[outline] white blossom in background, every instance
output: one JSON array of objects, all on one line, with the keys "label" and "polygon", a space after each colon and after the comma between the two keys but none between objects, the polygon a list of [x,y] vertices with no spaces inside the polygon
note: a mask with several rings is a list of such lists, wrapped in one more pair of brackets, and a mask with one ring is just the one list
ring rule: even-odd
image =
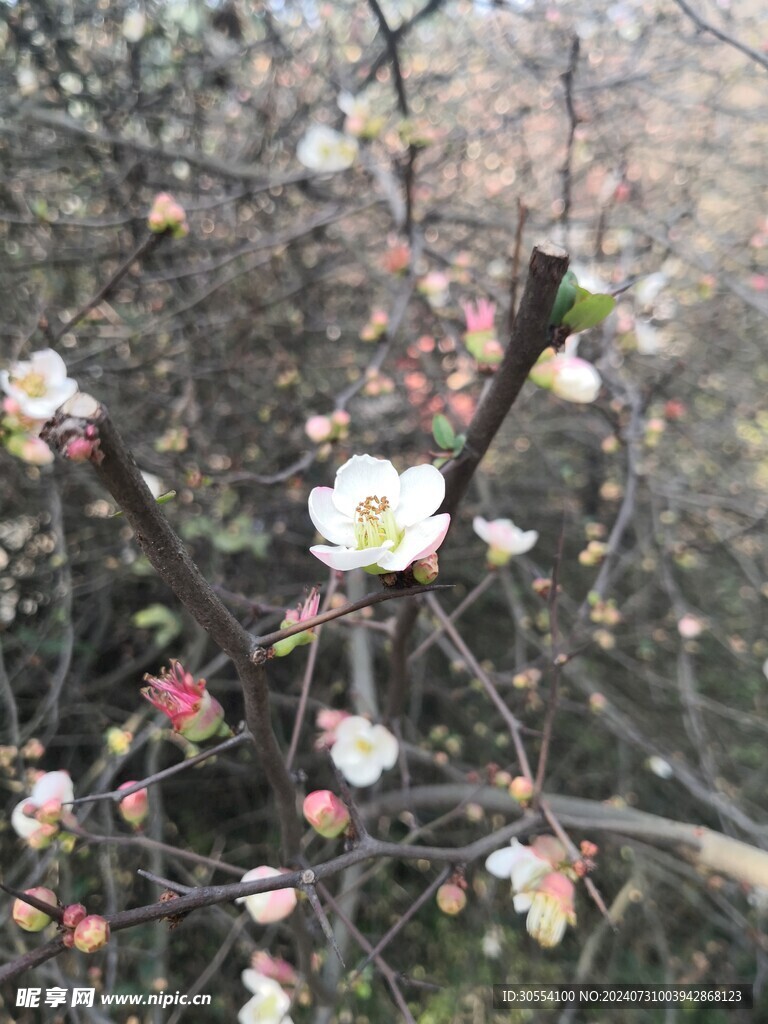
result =
[{"label": "white blossom in background", "polygon": [[16,805],[11,816],[11,826],[21,838],[27,839],[40,829],[41,823],[33,815],[45,805],[49,811],[54,804],[60,811],[63,805],[71,804],[74,799],[73,783],[67,771],[55,771],[42,774],[35,783],[29,796]]},{"label": "white blossom in background", "polygon": [[442,503],[445,491],[445,479],[434,466],[426,465],[410,468],[400,476],[391,462],[361,455],[353,457],[337,470],[334,487],[315,487],[309,495],[309,515],[318,532],[335,546],[315,545],[309,550],[325,564],[336,570],[363,568],[375,573],[403,571],[415,561],[434,553],[443,541],[450,523],[450,514],[433,515]]},{"label": "white blossom in background", "polygon": [[668,761],[656,755],[653,755],[645,761],[646,766],[653,774],[662,779],[671,779],[674,775],[674,770]]},{"label": "white blossom in background", "polygon": [[77,392],[78,386],[74,380],[67,377],[67,368],[62,358],[53,349],[45,349],[32,353],[29,361],[19,361],[12,364],[8,370],[0,371],[0,385],[5,393],[15,400],[22,415],[36,421],[47,421],[64,402]]},{"label": "white blossom in background", "polygon": [[291,1002],[290,998],[278,982],[251,969],[247,969],[241,974],[241,979],[246,988],[253,993],[252,997],[240,1010],[237,1017],[239,1024],[293,1024],[292,1020],[287,1014]]},{"label": "white blossom in background", "polygon": [[131,43],[137,43],[142,39],[145,33],[146,25],[146,17],[143,11],[136,9],[126,12],[123,22],[122,29],[122,33],[125,39]]},{"label": "white blossom in background", "polygon": [[296,151],[297,158],[308,169],[321,173],[331,174],[350,168],[357,158],[359,146],[356,139],[336,131],[327,126],[317,125],[309,128],[299,142]]},{"label": "white blossom in background", "polygon": [[473,520],[473,529],[482,540],[490,546],[487,555],[489,564],[499,566],[506,565],[512,557],[528,552],[536,543],[538,539],[538,532],[533,530],[523,531],[510,520],[505,518],[488,521],[477,515]]},{"label": "white blossom in background", "polygon": [[393,734],[383,726],[373,724],[361,716],[349,716],[335,728],[335,743],[331,748],[331,757],[337,768],[352,785],[363,787],[376,783],[384,770],[392,768],[396,763],[399,751],[398,741]]}]

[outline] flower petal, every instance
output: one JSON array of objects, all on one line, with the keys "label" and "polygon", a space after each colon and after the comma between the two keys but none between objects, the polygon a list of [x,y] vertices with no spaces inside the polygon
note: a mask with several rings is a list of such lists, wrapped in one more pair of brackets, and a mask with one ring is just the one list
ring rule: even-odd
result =
[{"label": "flower petal", "polygon": [[512,847],[506,847],[492,853],[486,860],[485,867],[489,872],[496,877],[503,879],[510,879],[513,866],[516,860],[516,856]]},{"label": "flower petal", "polygon": [[25,799],[16,805],[11,815],[11,826],[18,836],[24,839],[28,838],[40,829],[41,825],[35,818],[29,816],[24,813],[24,807],[31,803],[30,799]]},{"label": "flower petal", "polygon": [[390,572],[403,571],[414,561],[435,552],[444,539],[450,524],[450,514],[444,513],[437,516],[433,516],[407,529],[402,540],[395,550],[385,553],[377,559],[377,564],[383,569]]},{"label": "flower petal", "polygon": [[308,505],[310,518],[317,531],[326,539],[332,543],[351,548],[355,543],[353,522],[350,517],[345,516],[337,510],[333,500],[333,489],[328,487],[316,487],[310,492]]},{"label": "flower petal", "polygon": [[375,725],[371,731],[371,742],[374,744],[376,757],[381,765],[387,769],[393,768],[398,758],[399,748],[398,741],[392,733],[382,725]]},{"label": "flower petal", "polygon": [[529,910],[533,901],[533,896],[529,893],[520,893],[514,896],[513,901],[515,911],[519,913],[523,913]]},{"label": "flower petal", "polygon": [[442,503],[445,493],[445,478],[433,465],[425,464],[408,469],[400,477],[400,497],[395,512],[396,521],[400,527],[407,528],[434,514]]},{"label": "flower petal", "polygon": [[310,548],[310,552],[321,561],[333,569],[345,571],[357,568],[365,568],[371,565],[379,565],[382,557],[390,552],[388,547],[378,547],[359,550],[347,547],[334,547],[326,545],[316,545]]},{"label": "flower petal", "polygon": [[74,793],[72,781],[68,771],[54,771],[47,773],[40,777],[34,785],[29,799],[34,803],[39,806],[51,800],[58,800],[63,804],[71,803],[74,799]]},{"label": "flower petal", "polygon": [[487,544],[491,543],[490,537],[491,533],[491,524],[481,516],[475,516],[472,523],[474,532]]},{"label": "flower petal", "polygon": [[61,355],[49,348],[33,352],[31,358],[31,367],[34,372],[42,374],[46,381],[49,388],[55,388],[64,382],[67,378],[67,367]]},{"label": "flower petal", "polygon": [[360,502],[371,496],[384,497],[388,498],[391,508],[397,508],[400,497],[400,479],[394,466],[387,460],[376,459],[368,455],[354,455],[337,471],[333,494],[333,502],[337,510],[354,521],[355,511]]}]

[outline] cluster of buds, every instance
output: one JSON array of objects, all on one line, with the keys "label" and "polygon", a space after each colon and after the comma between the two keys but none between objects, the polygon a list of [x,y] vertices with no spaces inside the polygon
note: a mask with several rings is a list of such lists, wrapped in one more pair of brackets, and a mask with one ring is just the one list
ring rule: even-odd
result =
[{"label": "cluster of buds", "polygon": [[542,677],[542,671],[534,667],[530,667],[519,672],[514,675],[512,680],[512,684],[515,689],[524,690],[532,690],[536,688]]},{"label": "cluster of buds", "polygon": [[183,238],[190,232],[184,208],[170,194],[163,192],[155,196],[148,218],[148,227],[151,232],[159,234],[169,231],[174,238]]},{"label": "cluster of buds", "polygon": [[100,449],[100,442],[98,426],[94,421],[100,415],[101,409],[99,402],[92,396],[82,392],[78,392],[65,401],[43,428],[41,434],[43,440],[47,441],[67,459],[77,462],[90,461],[98,465],[104,457]]},{"label": "cluster of buds", "polygon": [[[288,610],[285,617],[281,623],[281,630],[315,617],[318,613],[320,601],[319,593],[316,588],[313,588],[304,602],[299,604],[297,608]],[[298,646],[302,646],[312,643],[315,638],[314,630],[310,627],[278,641],[271,647],[271,655],[275,657],[283,657],[288,655]]]},{"label": "cluster of buds", "polygon": [[381,259],[382,266],[389,273],[401,275],[406,272],[410,264],[411,256],[410,247],[406,242],[390,239],[388,243],[388,247]]},{"label": "cluster of buds", "polygon": [[167,715],[174,730],[192,742],[200,742],[215,736],[228,734],[228,728],[224,723],[224,711],[220,704],[206,689],[206,680],[196,680],[177,660],[171,660],[170,670],[162,669],[159,678],[147,674],[144,678],[149,685],[141,690],[142,694],[153,706]]},{"label": "cluster of buds", "polygon": [[110,938],[110,927],[106,919],[100,915],[89,915],[86,907],[82,904],[61,905],[55,892],[45,887],[35,887],[24,892],[24,897],[29,897],[32,902],[20,897],[15,900],[12,910],[13,921],[22,929],[29,932],[39,932],[46,928],[55,917],[58,922],[63,943],[68,948],[75,948],[86,953],[93,953],[105,946]]},{"label": "cluster of buds", "polygon": [[572,867],[575,873],[578,877],[584,877],[596,868],[595,858],[599,850],[598,846],[594,843],[584,839],[579,845],[581,857],[573,863]]},{"label": "cluster of buds", "polygon": [[494,323],[495,319],[496,307],[494,303],[485,299],[481,299],[475,304],[468,302],[463,304],[466,326],[466,331],[464,335],[464,342],[468,350],[481,368],[495,368],[503,359],[504,351],[496,336]]},{"label": "cluster of buds", "polygon": [[374,342],[380,340],[386,333],[388,327],[389,319],[388,313],[384,310],[376,309],[372,311],[369,319],[360,332],[359,336],[361,340],[368,342]]},{"label": "cluster of buds", "polygon": [[335,838],[347,829],[350,822],[350,814],[345,804],[330,791],[326,790],[312,791],[304,800],[303,809],[304,816],[310,825],[317,833],[325,838]]},{"label": "cluster of buds", "polygon": [[0,420],[0,433],[3,445],[11,455],[30,465],[43,466],[53,462],[54,454],[46,443],[37,435],[42,424],[22,415],[20,406],[16,399],[6,396],[2,403],[2,416]]},{"label": "cluster of buds", "polygon": [[375,368],[371,368],[366,371],[366,383],[363,390],[364,394],[371,397],[376,397],[381,395],[392,394],[395,390],[395,384],[392,379]]},{"label": "cluster of buds", "polygon": [[622,615],[616,606],[615,600],[611,599],[606,600],[602,600],[597,593],[591,591],[587,598],[590,609],[590,618],[593,623],[609,626],[614,626],[619,624],[622,620]]},{"label": "cluster of buds", "polygon": [[596,566],[604,560],[607,550],[607,544],[601,541],[593,540],[588,543],[587,547],[580,552],[578,556],[579,563],[584,566]]},{"label": "cluster of buds", "polygon": [[305,432],[313,443],[318,444],[347,439],[349,431],[350,414],[344,410],[337,409],[330,416],[316,415],[309,418],[305,424]]}]

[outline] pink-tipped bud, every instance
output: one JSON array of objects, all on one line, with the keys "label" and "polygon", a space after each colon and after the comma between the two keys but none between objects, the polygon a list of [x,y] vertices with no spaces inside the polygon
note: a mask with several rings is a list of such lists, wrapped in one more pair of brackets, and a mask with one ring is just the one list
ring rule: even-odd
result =
[{"label": "pink-tipped bud", "polygon": [[26,837],[27,843],[31,849],[38,850],[43,850],[50,846],[52,841],[59,831],[57,824],[43,824],[31,834]]},{"label": "pink-tipped bud", "polygon": [[[29,932],[38,932],[45,928],[51,921],[51,916],[21,899],[16,899],[13,904],[12,915],[14,922],[22,929]],[[36,887],[25,891],[25,895],[29,895],[54,908],[59,904],[56,895],[51,889],[43,887]]]},{"label": "pink-tipped bud", "polygon": [[347,808],[343,802],[331,792],[326,790],[319,790],[311,793],[304,799],[303,810],[305,818],[316,832],[326,838],[335,838],[345,830],[351,819]]},{"label": "pink-tipped bud", "polygon": [[462,887],[454,883],[446,883],[438,889],[436,897],[437,903],[440,910],[447,915],[454,916],[460,913],[465,907],[467,900],[466,895]]},{"label": "pink-tipped bud", "polygon": [[108,943],[110,936],[110,928],[106,919],[99,915],[90,915],[85,917],[79,922],[74,931],[74,944],[77,949],[85,953],[92,953],[102,948]]},{"label": "pink-tipped bud", "polygon": [[523,776],[518,776],[511,780],[509,787],[510,796],[522,805],[528,804],[533,794],[533,783],[528,779]]},{"label": "pink-tipped bud", "polygon": [[317,749],[322,749],[331,748],[335,742],[336,738],[335,732],[338,727],[346,718],[350,717],[349,712],[339,710],[327,709],[323,709],[318,712],[316,720],[317,727],[321,730],[321,734],[315,744]]},{"label": "pink-tipped bud", "polygon": [[[137,830],[147,817],[149,812],[148,789],[142,788],[124,797],[119,804],[119,812],[122,818]],[[119,791],[135,785],[135,781],[128,781],[119,786]]]},{"label": "pink-tipped bud", "polygon": [[432,554],[418,560],[412,564],[412,570],[415,581],[422,585],[428,585],[432,583],[437,579],[439,572],[439,568],[438,557],[436,553]]},{"label": "pink-tipped bud", "polygon": [[73,437],[65,446],[62,451],[63,456],[71,461],[78,462],[86,462],[92,459],[99,449],[99,439],[89,439],[85,437]]},{"label": "pink-tipped bud", "polygon": [[75,929],[80,922],[87,916],[87,908],[82,904],[78,903],[69,905],[64,908],[61,924],[65,929]]},{"label": "pink-tipped bud", "polygon": [[[297,900],[296,891],[292,888],[281,888],[237,898],[236,903],[244,902],[249,913],[256,922],[262,924],[274,923],[290,915],[296,905]],[[277,877],[284,873],[268,866],[262,865],[246,873],[240,881],[245,882]]]},{"label": "pink-tipped bud", "polygon": [[60,821],[62,812],[62,801],[55,798],[48,800],[38,807],[34,816],[41,824],[50,825],[55,825]]},{"label": "pink-tipped bud", "polygon": [[295,969],[289,962],[282,958],[272,956],[264,950],[256,950],[251,957],[251,967],[258,974],[276,981],[284,987],[295,986],[298,982],[298,977]]},{"label": "pink-tipped bud", "polygon": [[309,418],[305,424],[305,432],[311,441],[316,444],[322,443],[331,439],[333,432],[333,425],[329,417],[322,415],[316,415]]}]

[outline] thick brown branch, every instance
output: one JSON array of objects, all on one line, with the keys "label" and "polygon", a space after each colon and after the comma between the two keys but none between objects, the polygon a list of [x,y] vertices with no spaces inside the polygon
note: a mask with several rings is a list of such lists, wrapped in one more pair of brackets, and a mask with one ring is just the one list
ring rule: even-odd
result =
[{"label": "thick brown branch", "polygon": [[460,457],[445,466],[446,494],[440,512],[455,512],[476,470],[523,386],[531,369],[548,344],[548,324],[558,287],[568,267],[569,259],[565,251],[549,242],[534,248],[530,262],[529,275],[504,358],[468,429],[465,447]]}]

